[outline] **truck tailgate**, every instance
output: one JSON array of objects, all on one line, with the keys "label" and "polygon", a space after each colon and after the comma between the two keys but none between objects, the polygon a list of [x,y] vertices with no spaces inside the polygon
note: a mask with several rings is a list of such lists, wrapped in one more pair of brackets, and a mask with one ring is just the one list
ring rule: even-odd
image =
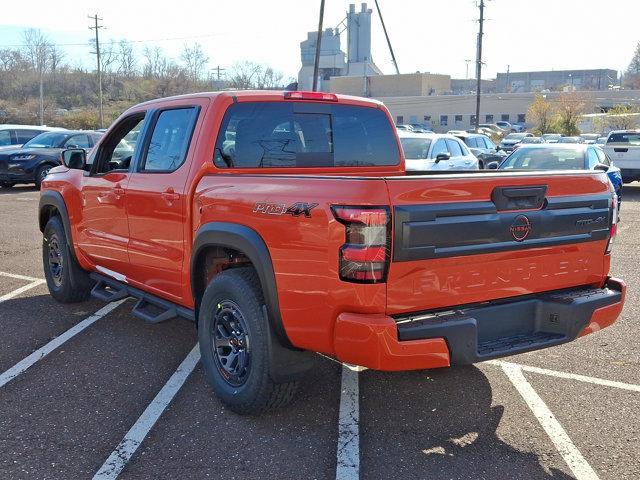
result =
[{"label": "truck tailgate", "polygon": [[386,178],[386,182],[393,210],[392,259],[387,280],[387,313],[391,315],[443,308],[578,286],[600,284],[604,278],[606,258],[604,254],[609,236],[611,190],[606,174],[582,172],[542,174],[538,173],[497,173]]}]

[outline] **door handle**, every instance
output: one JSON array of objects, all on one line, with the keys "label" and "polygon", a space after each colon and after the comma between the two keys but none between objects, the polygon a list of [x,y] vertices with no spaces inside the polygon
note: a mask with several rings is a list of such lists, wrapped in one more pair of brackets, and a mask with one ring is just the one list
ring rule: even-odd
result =
[{"label": "door handle", "polygon": [[174,190],[172,187],[169,187],[163,191],[161,195],[166,202],[171,203],[175,201],[179,200],[180,196],[177,192],[176,194]]}]

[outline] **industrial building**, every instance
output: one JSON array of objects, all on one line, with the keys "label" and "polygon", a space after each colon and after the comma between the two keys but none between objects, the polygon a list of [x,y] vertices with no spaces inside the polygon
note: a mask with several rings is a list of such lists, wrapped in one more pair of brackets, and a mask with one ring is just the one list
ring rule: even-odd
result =
[{"label": "industrial building", "polygon": [[562,70],[519,72],[510,72],[498,73],[496,79],[496,92],[509,93],[518,93],[562,90],[566,87],[577,90],[605,90],[613,85],[617,85],[618,81],[617,71],[612,69],[596,69],[592,70]]},{"label": "industrial building", "polygon": [[[468,129],[474,127],[475,121],[476,95],[438,95],[436,96],[411,96],[377,97],[389,108],[395,123],[420,123],[429,124],[435,132],[445,132],[452,129]],[[505,94],[481,94],[481,114],[480,123],[494,123],[500,119],[512,123],[523,123],[527,126],[531,126],[526,116],[529,107],[535,97],[536,93],[509,93]],[[595,112],[605,111],[616,105],[622,104],[640,107],[640,90],[606,90],[604,91],[588,91],[581,94],[590,111]],[[545,95],[548,100],[553,101],[560,96],[562,92],[552,92]]]},{"label": "industrial building", "polygon": [[[355,5],[351,3],[346,19],[347,43],[347,51],[346,55],[341,49],[339,29],[325,29],[322,35],[319,63],[319,90],[326,91],[330,90],[329,82],[332,77],[348,76],[359,77],[364,85],[364,78],[381,74],[380,69],[374,64],[371,54],[371,20],[372,10],[368,8],[366,3],[362,3],[360,12],[356,12]],[[298,75],[298,90],[313,90],[314,61],[318,36],[316,31],[307,33],[307,39],[300,43],[301,57],[302,66]],[[359,95],[363,94],[361,88]]]}]

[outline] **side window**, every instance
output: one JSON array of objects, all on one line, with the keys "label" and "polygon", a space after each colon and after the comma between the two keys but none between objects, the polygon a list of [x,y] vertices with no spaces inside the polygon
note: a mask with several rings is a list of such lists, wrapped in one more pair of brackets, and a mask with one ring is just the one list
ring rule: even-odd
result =
[{"label": "side window", "polygon": [[16,130],[16,132],[17,140],[19,144],[23,144],[35,137],[37,135],[41,133],[42,133],[42,131],[36,130]]},{"label": "side window", "polygon": [[0,146],[5,146],[12,145],[11,132],[10,130],[1,130],[0,133]]},{"label": "side window", "polygon": [[72,136],[65,142],[64,147],[67,148],[82,148],[86,149],[90,148],[91,144],[90,145],[89,137],[85,134],[80,134]]},{"label": "side window", "polygon": [[431,158],[434,159],[440,154],[443,153],[448,153],[447,145],[446,144],[444,139],[440,139],[435,142],[431,155]]},{"label": "side window", "polygon": [[599,163],[599,159],[595,149],[591,148],[590,147],[587,151],[587,155],[588,167],[589,170],[593,170],[598,163]]},{"label": "side window", "polygon": [[491,149],[495,149],[496,147],[496,146],[492,141],[492,140],[486,137],[482,137],[483,140],[486,146],[486,148]]},{"label": "side window", "polygon": [[446,139],[446,141],[451,157],[458,157],[463,155],[463,151],[461,145],[456,141],[452,139]]},{"label": "side window", "polygon": [[611,165],[611,162],[609,158],[605,153],[605,152],[599,149],[595,150],[599,160],[599,163],[609,166]]},{"label": "side window", "polygon": [[197,108],[191,107],[161,111],[157,118],[147,150],[141,165],[140,171],[171,172],[181,166],[185,159],[189,146],[197,113]]},{"label": "side window", "polygon": [[[466,139],[465,137],[465,142],[469,147],[474,148],[478,148],[478,139],[473,137],[467,137]],[[485,147],[481,145],[480,148],[484,148]]]},{"label": "side window", "polygon": [[113,130],[97,150],[94,149],[88,159],[87,163],[92,164],[91,171],[92,174],[103,174],[114,170],[125,171],[129,170],[131,161],[137,151],[140,147],[141,140],[140,135],[144,123],[145,117],[144,113],[132,115],[121,121]]}]

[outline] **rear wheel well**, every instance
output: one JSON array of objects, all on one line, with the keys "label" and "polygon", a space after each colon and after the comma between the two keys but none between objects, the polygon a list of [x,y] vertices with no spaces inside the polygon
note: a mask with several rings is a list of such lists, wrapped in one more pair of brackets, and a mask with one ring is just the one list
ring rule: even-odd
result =
[{"label": "rear wheel well", "polygon": [[198,253],[195,263],[195,273],[194,277],[193,293],[197,309],[207,286],[218,274],[227,269],[247,266],[254,267],[251,261],[244,253],[230,248],[218,246],[208,246]]}]

